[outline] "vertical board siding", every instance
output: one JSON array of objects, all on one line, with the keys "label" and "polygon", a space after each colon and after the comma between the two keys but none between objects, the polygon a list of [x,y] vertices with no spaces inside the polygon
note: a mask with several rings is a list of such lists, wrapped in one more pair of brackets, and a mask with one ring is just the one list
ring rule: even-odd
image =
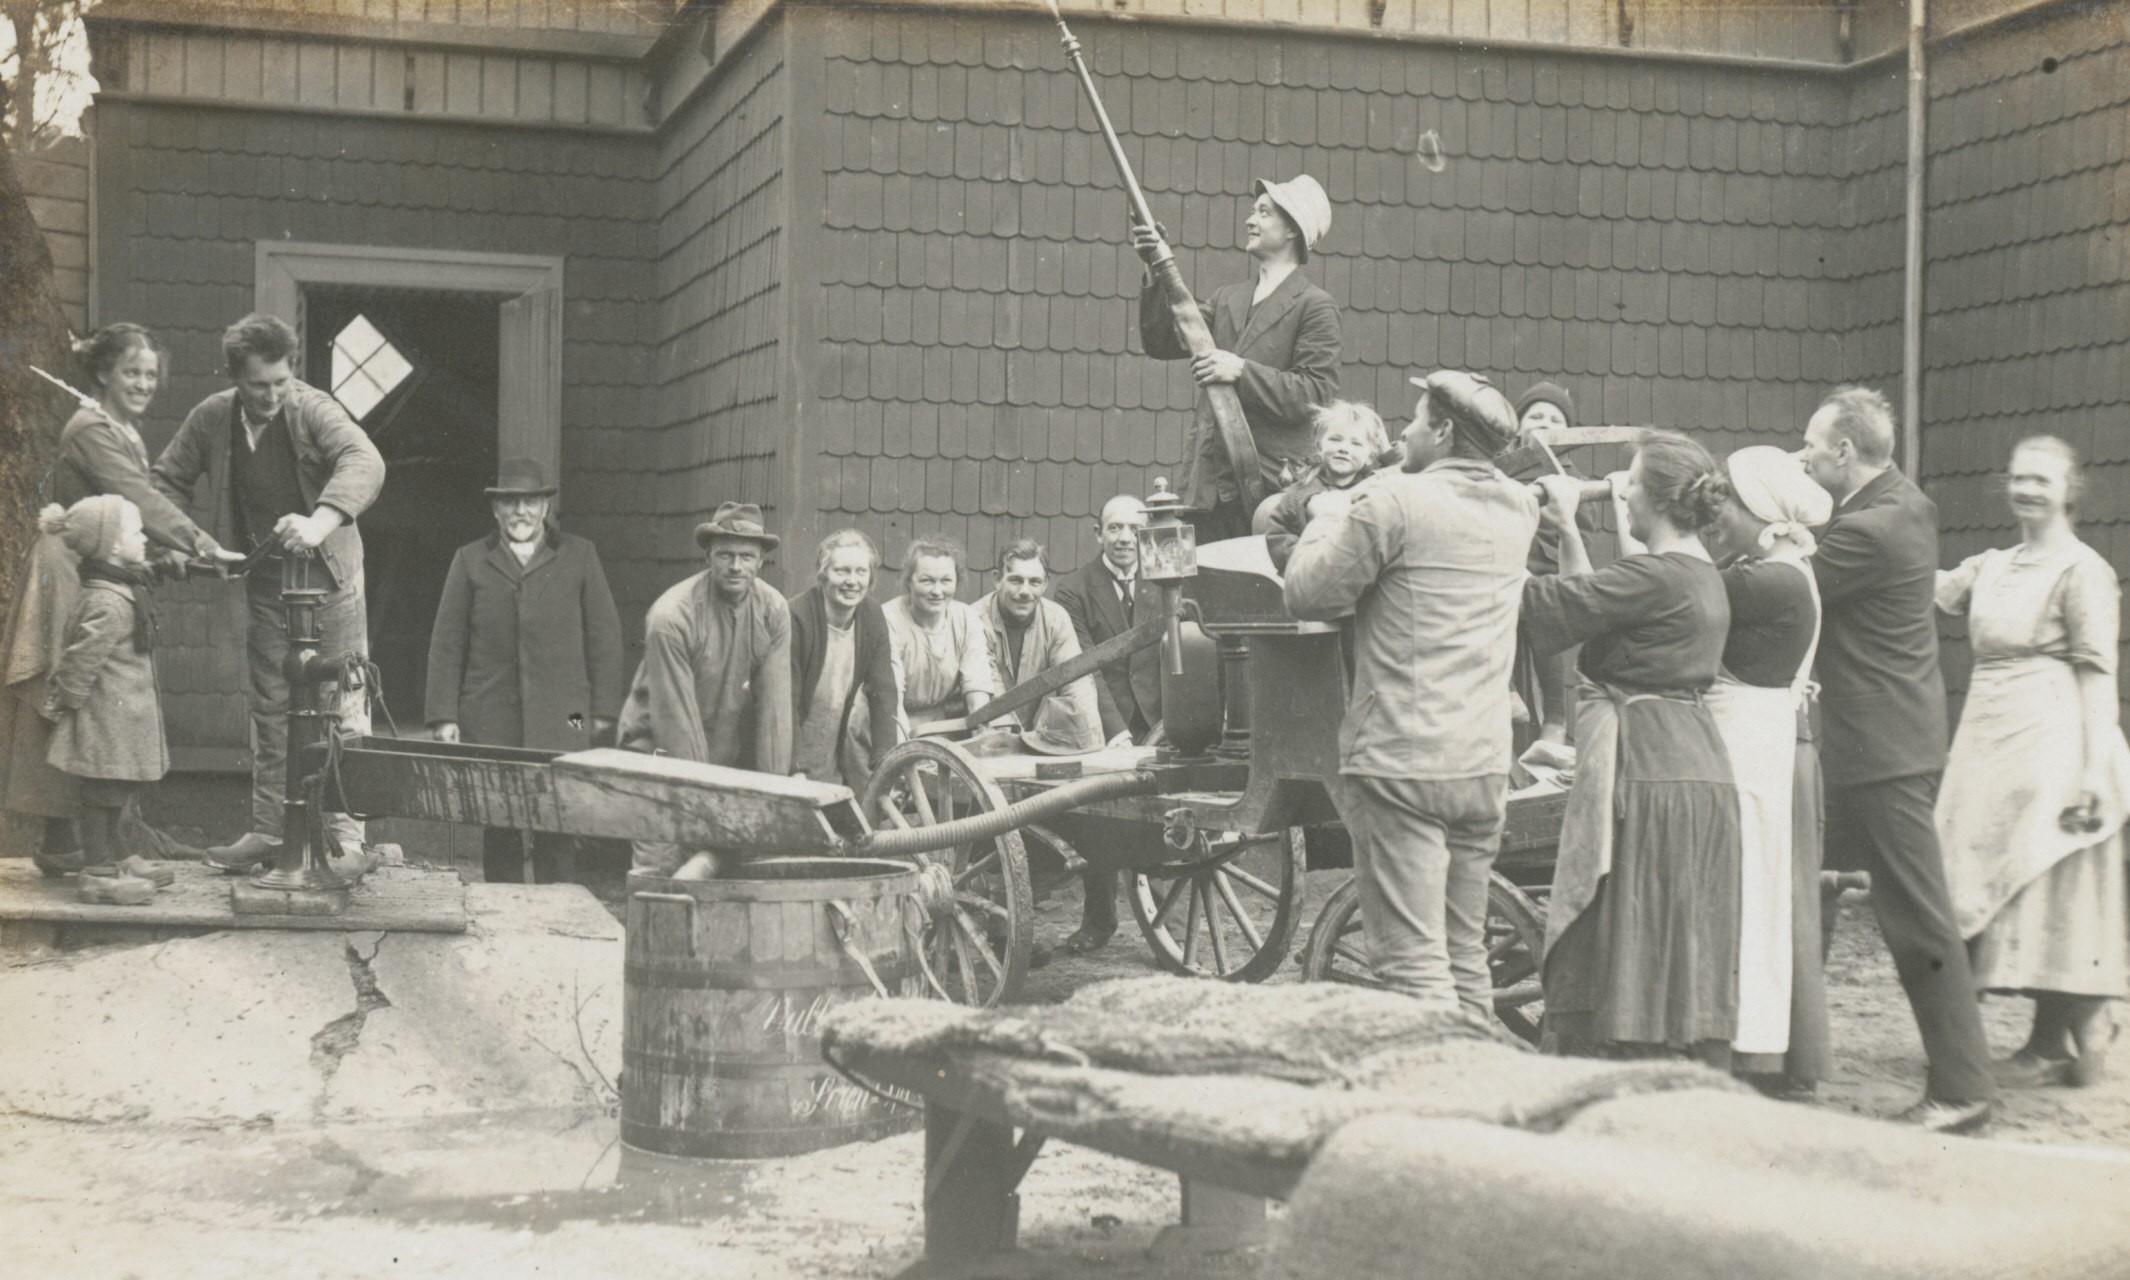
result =
[{"label": "vertical board siding", "polygon": [[[1925,247],[1928,254],[1922,456],[1924,480],[1940,506],[1946,564],[2018,539],[2001,484],[2013,445],[2027,435],[2048,433],[2068,440],[2085,459],[2087,486],[2079,517],[2081,535],[2123,573],[2130,565],[2130,255],[2124,251],[2130,220],[2130,35],[2117,8],[2070,8],[2042,21],[1941,46],[1933,53]],[[1948,679],[1956,693],[1965,690],[1967,656],[1963,629],[1948,628]]]},{"label": "vertical board siding", "polygon": [[[1850,125],[1843,82],[1797,73],[1355,41],[1286,31],[1192,30],[1085,19],[1075,26],[1136,170],[1198,294],[1246,276],[1239,229],[1253,179],[1311,173],[1327,187],[1336,217],[1306,271],[1342,304],[1346,396],[1372,402],[1393,422],[1410,415],[1409,375],[1449,366],[1484,372],[1512,394],[1543,378],[1569,386],[1585,423],[1651,423],[1702,432],[1714,448],[1793,439],[1825,387],[1851,374],[1843,340],[1856,281],[1880,279],[1885,264],[1850,261],[1838,247],[1855,213],[1845,198]],[[1015,535],[1047,541],[1061,569],[1091,555],[1090,519],[1104,498],[1177,471],[1195,394],[1185,363],[1147,360],[1135,334],[1140,265],[1126,246],[1124,194],[1050,24],[1014,15],[843,13],[814,26],[824,47],[822,121],[828,251],[810,264],[826,318],[819,347],[800,354],[823,455],[803,460],[822,524],[855,523],[882,539],[891,561],[910,536],[939,530],[963,539],[979,567]],[[1422,133],[1437,130],[1450,163],[1435,175],[1414,158]]]},{"label": "vertical board siding", "polygon": [[766,30],[720,68],[714,80],[667,121],[657,146],[657,171],[651,194],[657,241],[655,282],[657,347],[652,376],[659,434],[655,466],[628,500],[641,517],[631,535],[633,552],[656,573],[646,586],[658,590],[701,564],[691,530],[724,500],[762,503],[773,528],[780,522],[771,483],[780,440],[787,432],[779,397],[781,344],[787,320],[779,249],[786,218],[808,213],[788,209],[783,157],[787,85],[780,30]]},{"label": "vertical board siding", "polygon": [[[227,383],[220,373],[220,329],[253,307],[255,242],[266,239],[549,254],[566,257],[563,477],[567,526],[599,542],[628,616],[641,617],[648,578],[628,561],[629,496],[658,465],[648,382],[651,335],[644,300],[651,294],[654,236],[648,223],[653,147],[648,140],[327,117],[105,103],[97,107],[101,317],[144,323],[170,347],[173,366],[143,431],[151,451],[159,451],[189,408]],[[247,732],[241,695],[241,643],[213,586],[167,589],[170,634],[157,655],[174,747],[243,747]]]}]

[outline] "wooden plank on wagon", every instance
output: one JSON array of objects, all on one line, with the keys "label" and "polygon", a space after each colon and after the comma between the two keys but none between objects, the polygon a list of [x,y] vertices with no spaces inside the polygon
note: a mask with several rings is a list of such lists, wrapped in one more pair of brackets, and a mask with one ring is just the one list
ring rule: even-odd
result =
[{"label": "wooden plank on wagon", "polygon": [[840,785],[604,748],[559,756],[548,766],[562,830],[573,833],[767,854],[840,855],[867,831],[851,790]]}]

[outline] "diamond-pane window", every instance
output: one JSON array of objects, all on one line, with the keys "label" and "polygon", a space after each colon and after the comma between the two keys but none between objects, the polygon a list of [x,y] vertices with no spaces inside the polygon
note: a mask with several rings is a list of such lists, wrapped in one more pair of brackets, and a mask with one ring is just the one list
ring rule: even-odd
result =
[{"label": "diamond-pane window", "polygon": [[364,316],[357,314],[334,339],[332,346],[331,393],[359,420],[364,418],[414,371],[412,365]]}]

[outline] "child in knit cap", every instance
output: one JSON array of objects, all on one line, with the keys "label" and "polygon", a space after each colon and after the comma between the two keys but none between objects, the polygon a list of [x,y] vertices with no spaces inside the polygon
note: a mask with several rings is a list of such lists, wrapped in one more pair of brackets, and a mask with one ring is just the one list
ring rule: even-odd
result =
[{"label": "child in knit cap", "polygon": [[172,872],[120,849],[119,817],[128,799],[143,785],[160,779],[169,768],[152,662],[153,616],[144,591],[148,581],[145,540],[140,509],[121,496],[106,494],[86,498],[65,510],[54,504],[40,514],[40,525],[79,557],[80,587],[62,649],[54,661],[42,715],[55,724],[47,757],[49,765],[79,779],[81,808],[77,821],[84,859],[80,882],[83,901],[137,905],[150,900],[157,885],[171,882]]}]

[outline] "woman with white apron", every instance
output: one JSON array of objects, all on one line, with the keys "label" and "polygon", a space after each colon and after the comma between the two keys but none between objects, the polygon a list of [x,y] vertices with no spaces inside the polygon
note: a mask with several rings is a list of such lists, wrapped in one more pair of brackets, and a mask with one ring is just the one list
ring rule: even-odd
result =
[{"label": "woman with white apron", "polygon": [[2063,440],[2042,435],[2021,442],[2012,453],[2007,495],[2022,532],[2019,546],[1985,551],[1938,575],[1937,603],[1945,613],[1965,616],[1973,662],[1968,692],[1937,801],[1936,818],[1956,923],[1967,940],[1978,987],[2034,999],[2034,1021],[2026,1046],[1992,1066],[2004,1085],[2091,1084],[2100,1079],[2115,1028],[2107,1006],[2126,989],[2125,873],[2122,834],[2130,801],[2130,754],[2118,722],[2119,583],[2113,566],[2078,537],[2071,516],[2082,482],[2075,454]]},{"label": "woman with white apron", "polygon": [[[1733,1042],[1733,1072],[1763,1079],[1777,1092],[1804,1092],[1813,1087],[1824,1064],[1795,1061],[1791,1055],[1793,1019],[1824,1016],[1823,987],[1816,980],[1797,985],[1798,898],[1817,893],[1817,865],[1808,881],[1795,873],[1797,731],[1819,635],[1820,605],[1809,558],[1815,547],[1810,529],[1831,516],[1831,498],[1788,453],[1765,446],[1736,450],[1725,463],[1734,496],[1703,539],[1721,566],[1732,615],[1722,671],[1706,700],[1731,760],[1738,789],[1742,839],[1737,1035]],[[1805,954],[1816,955],[1818,930],[1815,918]],[[1799,1009],[1799,993],[1816,1000],[1817,1009]]]}]

